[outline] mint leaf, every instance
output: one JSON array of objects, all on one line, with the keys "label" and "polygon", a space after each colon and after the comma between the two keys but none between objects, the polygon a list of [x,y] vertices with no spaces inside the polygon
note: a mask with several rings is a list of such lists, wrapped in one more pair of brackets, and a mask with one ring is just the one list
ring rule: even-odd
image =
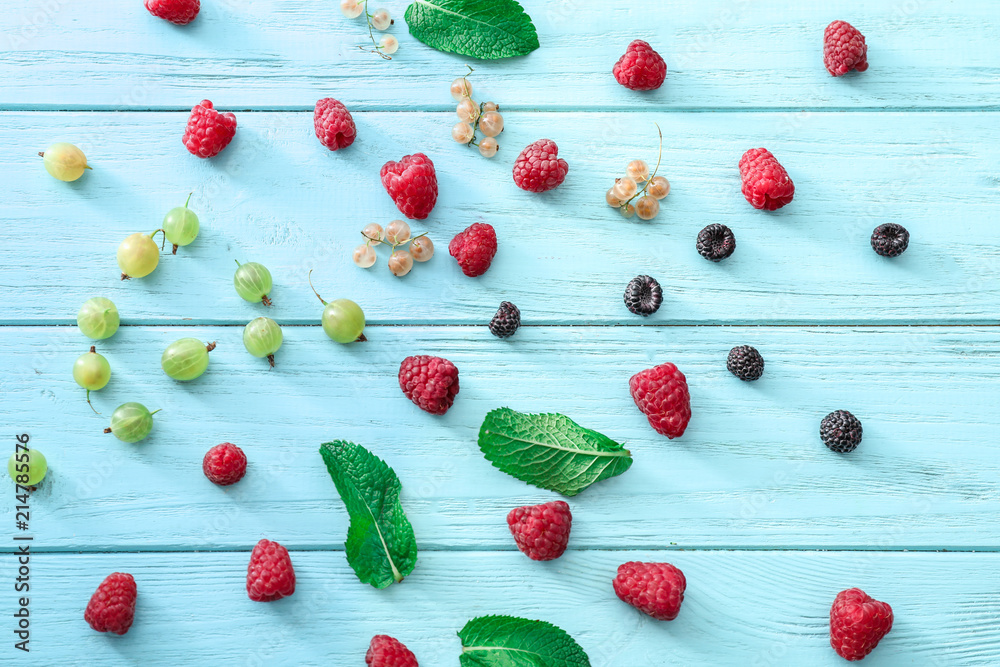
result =
[{"label": "mint leaf", "polygon": [[485,616],[470,620],[458,634],[463,646],[460,662],[461,667],[589,667],[590,663],[587,655],[571,636],[561,629],[547,622],[507,616]]},{"label": "mint leaf", "polygon": [[446,52],[456,53],[480,59],[489,60],[525,55],[539,47],[538,36],[530,18],[516,0],[416,0],[405,10],[405,19],[411,35],[432,48]]},{"label": "mint leaf", "polygon": [[487,414],[481,427],[478,443],[486,458],[498,469],[530,484],[571,496],[578,494],[593,483],[625,472],[632,464],[631,453],[620,444],[597,432],[580,426],[566,416],[559,414],[523,414],[504,407]]},{"label": "mint leaf", "polygon": [[399,501],[400,482],[393,470],[383,461],[363,447],[346,441],[338,440],[320,445],[320,453],[350,516],[350,524],[345,545],[348,562],[362,581],[380,589],[400,581],[414,569],[417,556],[417,547],[413,530]]}]

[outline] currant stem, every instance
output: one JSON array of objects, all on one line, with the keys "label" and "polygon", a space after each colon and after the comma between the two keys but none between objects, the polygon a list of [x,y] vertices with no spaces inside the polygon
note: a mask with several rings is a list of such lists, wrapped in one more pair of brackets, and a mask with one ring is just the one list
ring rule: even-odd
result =
[{"label": "currant stem", "polygon": [[659,134],[659,149],[657,162],[653,172],[647,180],[642,189],[638,191],[632,198],[622,203],[623,204],[619,207],[624,210],[636,198],[644,195],[647,191],[650,184],[655,177],[661,164],[662,152],[662,132],[657,123],[654,122]]},{"label": "currant stem", "polygon": [[318,293],[313,286],[311,282],[311,274],[313,270],[310,270],[308,276],[309,283],[312,290],[317,297],[324,306],[328,304]]},{"label": "currant stem", "polygon": [[373,32],[372,15],[368,11],[368,0],[364,0],[364,10],[369,29],[370,38],[375,48],[374,53],[387,60],[392,60],[389,55],[382,53],[381,48],[375,40]]}]

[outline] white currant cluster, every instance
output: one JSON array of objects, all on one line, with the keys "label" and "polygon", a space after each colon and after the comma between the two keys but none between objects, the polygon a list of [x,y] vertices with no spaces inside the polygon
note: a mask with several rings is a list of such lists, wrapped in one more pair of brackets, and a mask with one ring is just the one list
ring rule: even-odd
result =
[{"label": "white currant cluster", "polygon": [[[401,220],[393,220],[384,229],[377,223],[370,223],[360,232],[366,241],[353,250],[353,262],[361,268],[370,268],[378,260],[374,246],[385,244],[391,246],[391,254],[387,265],[394,276],[401,277],[410,272],[414,262],[426,262],[434,255],[434,244],[425,232],[412,238],[409,224]],[[396,249],[407,244],[409,244],[409,249]]]},{"label": "white currant cluster", "polygon": [[[504,130],[504,122],[497,103],[490,101],[478,105],[472,98],[472,86],[466,77],[459,77],[451,83],[451,95],[458,103],[456,111],[460,121],[452,127],[452,138],[459,143],[477,146],[484,157],[491,158],[496,155],[499,147],[495,138]],[[477,130],[483,134],[483,138],[476,142],[476,134]],[[473,70],[470,66],[470,75]]]},{"label": "white currant cluster", "polygon": [[660,201],[668,195],[670,190],[670,183],[665,177],[656,175],[662,155],[662,134],[660,131],[660,148],[656,167],[651,176],[647,163],[639,158],[627,163],[625,177],[616,178],[615,183],[606,193],[606,201],[609,206],[618,208],[622,216],[628,218],[636,215],[643,220],[650,220],[656,217],[660,209]]},{"label": "white currant cluster", "polygon": [[386,31],[394,22],[388,10],[384,8],[379,8],[373,13],[368,13],[368,0],[341,0],[340,6],[342,14],[349,19],[354,19],[364,14],[368,23],[369,33],[374,47],[374,52],[390,61],[390,55],[396,52],[399,47],[398,39],[390,34],[385,34],[376,42],[373,30]]}]

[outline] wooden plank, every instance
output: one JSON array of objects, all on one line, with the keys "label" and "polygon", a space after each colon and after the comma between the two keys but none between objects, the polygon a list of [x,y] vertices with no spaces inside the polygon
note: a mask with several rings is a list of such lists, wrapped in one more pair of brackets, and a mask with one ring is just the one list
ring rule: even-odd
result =
[{"label": "wooden plank", "polygon": [[[525,58],[476,63],[476,88],[511,109],[633,109],[774,108],[926,108],[997,107],[1000,84],[996,41],[1000,20],[991,0],[879,0],[861,4],[847,0],[830,0],[819,10],[808,3],[795,6],[775,1],[709,0],[681,7],[537,0],[523,2],[534,21],[543,47]],[[392,6],[401,48],[390,63],[356,48],[371,43],[362,22],[344,19],[334,4],[303,0],[207,3],[192,25],[178,28],[149,15],[140,3],[124,0],[95,4],[52,0],[24,0],[6,19],[5,39],[0,40],[0,108],[188,108],[205,96],[232,108],[304,108],[331,94],[355,109],[451,110],[453,103],[446,90],[451,79],[464,73],[469,59],[437,52],[411,39],[402,18],[405,2]],[[832,19],[849,20],[868,37],[870,68],[865,74],[839,79],[830,78],[822,63],[822,31]],[[650,40],[668,61],[668,83],[651,95],[624,90],[613,78],[610,70],[629,42],[636,37]]]},{"label": "wooden plank", "polygon": [[[128,323],[238,323],[264,311],[237,298],[230,284],[235,259],[263,261],[276,277],[272,316],[286,323],[316,323],[321,309],[305,280],[310,269],[323,296],[354,298],[377,323],[486,323],[501,300],[514,300],[530,324],[842,323],[995,323],[1000,312],[1000,257],[993,233],[1000,196],[1000,154],[995,113],[767,113],[709,114],[508,113],[501,157],[491,162],[450,140],[451,116],[437,113],[358,113],[360,137],[354,147],[332,155],[317,143],[309,113],[240,113],[237,139],[219,158],[203,162],[186,153],[180,140],[185,113],[7,113],[1,115],[0,140],[12,146],[8,204],[0,213],[5,242],[0,286],[18,297],[3,303],[5,323],[71,323],[80,303],[96,294],[110,296]],[[440,186],[439,202],[427,223],[413,223],[414,232],[429,230],[438,250],[434,259],[399,280],[386,271],[384,251],[375,269],[359,270],[349,259],[365,223],[386,222],[399,215],[377,179],[382,163],[421,149],[436,161]],[[165,213],[194,190],[192,205],[204,221],[202,235],[145,279],[121,283],[114,250],[129,233],[155,229]],[[655,121],[665,130],[664,172],[674,186],[655,222],[624,221],[604,201],[602,194],[629,159],[640,156],[655,162]],[[789,170],[797,186],[794,202],[774,215],[752,209],[740,194],[737,162],[745,147],[768,145]],[[561,188],[540,196],[517,190],[509,173],[518,148],[546,134],[558,142],[572,169]],[[479,219],[497,228],[501,247],[491,271],[479,279],[464,278],[446,249],[451,236]],[[34,153],[59,137],[80,142],[95,168],[69,186],[47,176]],[[640,272],[657,276],[665,290],[664,307],[648,320],[631,315],[622,304],[623,287]],[[729,224],[738,238],[736,255],[716,266],[695,252],[696,233],[713,221]],[[910,250],[894,261],[876,256],[868,245],[872,228],[888,221],[903,223],[911,232]]]},{"label": "wooden plank", "polygon": [[[239,548],[260,533],[280,535],[289,548],[341,549],[348,518],[317,452],[319,444],[339,437],[366,445],[393,466],[403,482],[403,502],[423,549],[514,549],[504,518],[512,507],[557,498],[491,468],[476,446],[479,426],[488,410],[503,406],[527,412],[560,412],[627,445],[636,461],[624,475],[595,485],[570,501],[575,513],[573,547],[584,549],[695,547],[901,549],[996,549],[1000,544],[1000,520],[996,511],[999,471],[995,382],[1000,369],[1000,331],[996,328],[523,327],[509,342],[493,338],[484,327],[371,327],[368,343],[343,347],[327,340],[319,327],[287,327],[275,370],[243,351],[240,327],[126,327],[99,347],[113,366],[112,382],[92,399],[104,416],[93,415],[70,375],[71,362],[90,345],[73,327],[0,327],[0,346],[7,351],[0,416],[11,428],[26,431],[51,462],[50,476],[31,500],[37,550],[210,550]],[[668,360],[677,364],[689,377],[694,416],[684,437],[671,441],[654,433],[629,396],[627,380],[634,372]],[[396,375],[402,357],[421,353],[445,356],[460,368],[461,394],[444,418],[421,413],[399,390]],[[185,385],[169,380],[159,368],[160,353],[170,341],[188,335],[219,342],[206,375]],[[162,410],[150,439],[129,446],[101,433],[114,406],[132,399]],[[251,462],[247,477],[232,488],[217,488],[203,477],[200,461],[208,448],[225,440],[243,446]],[[824,448],[817,434],[820,418],[834,409],[851,409],[864,423],[862,446],[847,457]],[[735,344],[754,344],[768,364],[762,381],[743,384],[725,370],[726,354]],[[0,509],[12,515],[13,496],[3,494]]]},{"label": "wooden plank", "polygon": [[[455,634],[471,617],[495,613],[545,619],[567,630],[587,652],[594,667],[665,664],[692,665],[807,665],[836,667],[845,663],[829,648],[828,611],[836,592],[855,585],[893,606],[895,626],[864,663],[877,666],[916,665],[955,667],[994,664],[1000,661],[1000,571],[997,554],[714,552],[569,552],[552,563],[534,563],[518,553],[422,553],[415,572],[402,583],[381,592],[359,583],[339,552],[292,552],[297,582],[295,595],[274,603],[252,603],[245,594],[246,551],[224,553],[35,555],[31,561],[32,660],[58,665],[207,664],[359,666],[372,635],[386,632],[407,643],[422,665],[454,665],[462,648]],[[610,584],[619,563],[630,560],[668,560],[683,570],[689,583],[679,618],[667,624],[647,618],[617,599]],[[86,602],[101,579],[112,571],[128,571],[136,577],[139,593],[135,624],[123,638],[94,633],[82,619]],[[12,559],[3,559],[3,573],[10,575]]]}]

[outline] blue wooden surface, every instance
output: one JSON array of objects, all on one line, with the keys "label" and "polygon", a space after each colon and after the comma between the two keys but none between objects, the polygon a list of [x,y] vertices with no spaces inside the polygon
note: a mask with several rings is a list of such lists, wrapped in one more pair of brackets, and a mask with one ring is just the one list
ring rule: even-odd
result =
[{"label": "blue wooden surface", "polygon": [[[465,59],[432,51],[410,38],[393,1],[400,51],[391,63],[357,51],[368,35],[330,4],[304,0],[208,0],[195,24],[181,29],[148,16],[139,0],[92,3],[29,0],[0,19],[0,144],[5,145],[0,347],[6,352],[0,411],[9,436],[26,430],[50,460],[50,474],[32,498],[32,653],[0,645],[3,665],[360,665],[370,636],[384,631],[408,643],[424,666],[457,664],[457,629],[476,614],[507,613],[543,618],[571,631],[597,665],[842,665],[828,646],[826,616],[835,592],[856,585],[893,605],[897,624],[865,665],[988,665],[1000,663],[998,400],[1000,277],[996,227],[1000,192],[1000,15],[991,1],[827,2],[821,6],[729,0],[637,6],[582,0],[525,0],[543,47],[526,58],[475,65],[477,99],[494,99],[506,109],[501,152],[493,162],[451,142],[450,80],[465,70]],[[501,404],[525,411],[560,411],[627,444],[636,458],[632,469],[571,499],[575,520],[569,552],[554,563],[533,563],[515,551],[503,518],[510,507],[554,498],[492,469],[474,443],[483,415]],[[347,517],[316,451],[320,441],[347,438],[370,447],[395,467],[421,549],[417,570],[401,585],[379,592],[357,582],[342,553]],[[425,224],[439,252],[400,281],[381,265],[363,272],[348,259],[363,224],[397,217],[376,176],[381,163],[420,150],[438,165],[441,199]],[[113,249],[130,232],[152,229],[190,191],[204,227],[198,240],[142,280],[118,281]],[[690,590],[677,622],[653,623],[616,599],[609,583],[617,564],[631,559],[668,560],[685,570]],[[627,378],[663,360],[678,363],[691,383],[694,417],[683,439],[668,441],[652,432],[628,395]],[[674,187],[655,222],[625,221],[603,203],[603,192],[630,158],[655,159],[654,121],[664,129],[664,171]],[[274,371],[242,350],[241,326],[264,310],[239,300],[231,288],[233,259],[262,261],[275,275],[273,318],[287,326]],[[89,410],[68,369],[89,344],[73,325],[78,305],[95,294],[113,298],[126,326],[99,347],[112,363],[114,377]],[[410,353],[441,354],[460,367],[462,392],[445,418],[423,414],[400,394],[394,373]],[[774,150],[796,181],[795,202],[772,216],[751,209],[740,195],[736,162],[746,147]],[[249,549],[264,536],[289,546],[300,580],[294,597],[267,606],[248,601],[242,586]],[[97,635],[81,619],[87,599],[103,576],[115,570],[134,573],[140,593],[136,624],[125,638]],[[206,97],[238,114],[238,136],[218,159],[199,162],[179,141],[189,106]],[[515,189],[508,174],[519,148],[542,135],[555,139],[572,169],[563,187],[540,197]],[[670,73],[663,89],[643,96],[616,85],[609,68],[633,37],[647,38],[665,55]],[[870,71],[833,80],[821,66],[821,31],[833,18],[851,21],[869,38]],[[320,309],[304,280],[310,268],[323,295],[358,300],[371,321],[365,346],[336,346],[317,327]],[[445,252],[450,236],[478,219],[496,226],[501,249],[489,274],[471,281]],[[164,377],[157,362],[165,344],[186,334],[220,342],[206,376],[182,386]],[[337,96],[355,112],[360,137],[353,148],[330,155],[312,136],[311,105],[322,96]],[[164,409],[148,442],[129,447],[100,432],[111,409],[127,399]],[[817,441],[818,420],[838,407],[853,410],[865,423],[865,441],[851,457],[835,457]],[[73,185],[51,180],[33,155],[57,139],[83,146],[95,170]],[[203,451],[225,439],[243,446],[250,472],[236,487],[216,488],[199,471]],[[639,322],[620,304],[624,284],[637,273],[652,273],[663,282],[666,303],[656,316]],[[693,250],[698,229],[721,220],[737,232],[738,252],[722,265],[710,265]],[[763,380],[743,385],[724,370],[727,350],[743,342],[757,346],[768,361]],[[892,262],[870,252],[869,231],[889,220],[911,230],[911,249]],[[510,342],[493,339],[484,326],[504,298],[520,305],[526,324]],[[13,534],[14,498],[0,498],[5,534]],[[2,555],[3,589],[15,577],[13,557]]]}]

